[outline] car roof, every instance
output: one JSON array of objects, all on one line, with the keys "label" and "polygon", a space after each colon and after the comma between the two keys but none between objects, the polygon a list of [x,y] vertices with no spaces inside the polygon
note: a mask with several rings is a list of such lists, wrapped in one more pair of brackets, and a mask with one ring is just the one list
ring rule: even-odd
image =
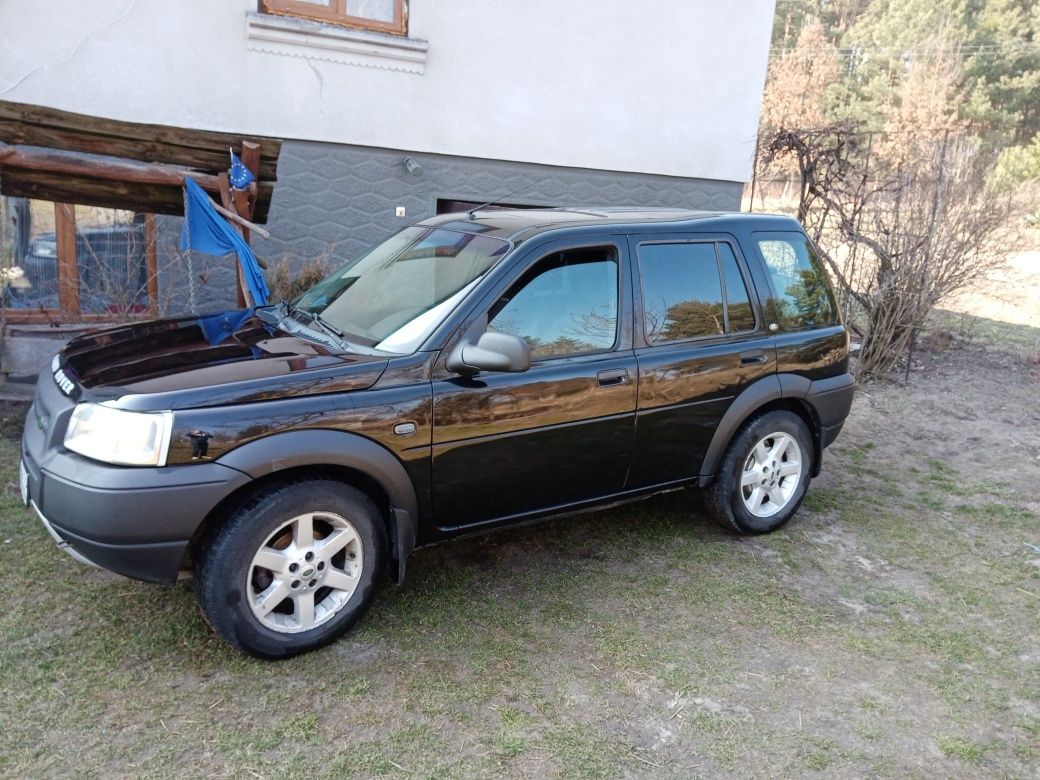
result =
[{"label": "car roof", "polygon": [[423,220],[419,225],[445,228],[486,235],[518,242],[544,232],[566,228],[595,227],[644,229],[648,227],[669,225],[669,229],[680,230],[684,228],[700,232],[725,231],[738,223],[746,229],[779,230],[799,229],[796,221],[789,216],[755,213],[704,211],[672,208],[603,207],[565,207],[548,209],[477,209],[473,211],[444,214]]}]

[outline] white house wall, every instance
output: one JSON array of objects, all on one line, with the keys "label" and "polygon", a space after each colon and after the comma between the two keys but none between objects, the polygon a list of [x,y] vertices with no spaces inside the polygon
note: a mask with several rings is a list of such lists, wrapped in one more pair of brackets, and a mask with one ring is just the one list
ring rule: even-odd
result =
[{"label": "white house wall", "polygon": [[247,33],[247,16],[256,10],[256,0],[22,0],[0,3],[0,98],[122,119],[306,140],[552,165],[740,182],[749,179],[773,13],[773,0],[567,0],[410,0],[409,37],[428,43],[424,63],[392,71],[396,61],[354,57],[369,64],[347,64],[317,47],[266,46],[306,56],[260,51],[266,44]]}]

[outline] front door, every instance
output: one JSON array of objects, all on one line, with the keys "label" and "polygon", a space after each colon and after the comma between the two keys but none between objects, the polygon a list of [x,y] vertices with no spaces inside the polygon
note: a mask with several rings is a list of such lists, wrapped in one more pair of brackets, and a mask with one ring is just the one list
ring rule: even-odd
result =
[{"label": "front door", "polygon": [[636,447],[627,488],[638,488],[696,477],[718,423],[740,391],[754,381],[776,371],[776,349],[750,292],[754,287],[732,239],[725,236],[633,237],[632,246],[638,271],[635,340],[639,379]]},{"label": "front door", "polygon": [[532,353],[531,369],[519,374],[484,372],[472,378],[446,376],[434,381],[433,506],[436,526],[446,530],[508,521],[530,513],[577,504],[622,490],[633,444],[636,395],[636,364],[631,345],[631,313],[625,244],[609,242],[602,245],[555,248],[527,263],[515,282],[486,310],[490,329],[513,334],[528,340]]}]

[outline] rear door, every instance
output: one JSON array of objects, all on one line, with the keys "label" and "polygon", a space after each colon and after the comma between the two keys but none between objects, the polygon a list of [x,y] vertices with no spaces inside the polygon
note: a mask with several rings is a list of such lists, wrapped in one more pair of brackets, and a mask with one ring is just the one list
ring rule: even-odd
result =
[{"label": "rear door", "polygon": [[775,349],[754,294],[754,285],[736,241],[729,235],[632,235],[630,241],[636,302],[634,342],[638,369],[636,444],[628,484],[630,489],[685,480],[697,475],[716,427],[735,397],[749,384],[776,371]]}]

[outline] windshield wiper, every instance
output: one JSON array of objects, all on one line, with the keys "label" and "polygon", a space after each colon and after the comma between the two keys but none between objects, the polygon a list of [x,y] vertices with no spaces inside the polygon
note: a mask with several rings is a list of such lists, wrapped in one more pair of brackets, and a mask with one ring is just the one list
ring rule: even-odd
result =
[{"label": "windshield wiper", "polygon": [[287,308],[287,303],[283,301],[278,303],[265,306],[255,307],[254,312],[260,319],[271,324],[278,325],[285,316]]},{"label": "windshield wiper", "polygon": [[313,322],[317,324],[327,332],[332,334],[345,343],[347,343],[344,332],[324,319],[320,314],[313,314]]},{"label": "windshield wiper", "polygon": [[326,320],[319,314],[308,311],[300,307],[292,307],[286,304],[280,304],[284,313],[278,321],[290,320],[298,325],[296,329],[283,327],[285,331],[294,332],[301,329],[323,343],[331,343],[334,347],[347,351],[359,354],[372,355],[380,355],[385,353],[377,349],[364,346],[348,339],[346,333]]},{"label": "windshield wiper", "polygon": [[[331,340],[334,346],[346,350],[355,350],[354,345],[347,341],[343,332],[323,319],[320,315],[305,310],[299,307],[290,308],[286,306],[287,311],[285,317],[299,323],[312,332],[320,331]],[[318,326],[316,328],[310,326]]]}]

